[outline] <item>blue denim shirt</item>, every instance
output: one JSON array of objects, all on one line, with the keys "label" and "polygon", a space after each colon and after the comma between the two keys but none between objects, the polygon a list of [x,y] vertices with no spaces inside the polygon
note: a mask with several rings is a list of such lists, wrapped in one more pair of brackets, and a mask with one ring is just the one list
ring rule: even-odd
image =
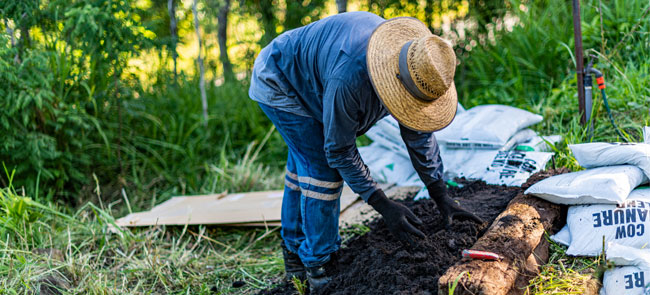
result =
[{"label": "blue denim shirt", "polygon": [[[288,31],[279,36],[260,52],[255,62],[249,95],[254,100],[269,106],[299,115],[311,117],[322,123],[325,141],[324,148],[330,167],[337,169],[345,181],[365,200],[378,189],[356,148],[356,138],[363,134],[379,120],[389,114],[377,96],[373,88],[367,71],[366,60],[367,43],[374,29],[386,20],[369,12],[349,12],[328,17],[303,27]],[[442,177],[442,165],[437,144],[433,133],[422,133],[401,127],[401,134],[406,144],[413,164],[423,182],[428,184]]]}]

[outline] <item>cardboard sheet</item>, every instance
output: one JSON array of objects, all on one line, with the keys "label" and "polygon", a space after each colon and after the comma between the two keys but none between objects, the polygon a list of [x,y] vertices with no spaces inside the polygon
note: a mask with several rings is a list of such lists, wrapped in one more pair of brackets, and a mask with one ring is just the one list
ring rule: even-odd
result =
[{"label": "cardboard sheet", "polygon": [[[280,219],[283,190],[231,194],[218,194],[195,196],[183,196],[175,197],[155,207],[148,211],[130,214],[116,221],[116,225],[130,227],[134,226],[204,224],[230,224],[264,226],[265,222],[270,226],[277,223]],[[348,186],[344,186],[341,197],[341,208],[342,212],[359,198]]]}]

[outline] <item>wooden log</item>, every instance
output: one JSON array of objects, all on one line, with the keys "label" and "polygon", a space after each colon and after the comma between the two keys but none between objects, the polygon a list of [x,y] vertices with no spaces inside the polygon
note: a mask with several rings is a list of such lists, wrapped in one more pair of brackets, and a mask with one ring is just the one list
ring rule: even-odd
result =
[{"label": "wooden log", "polygon": [[540,267],[545,264],[548,260],[549,256],[549,242],[543,237],[539,244],[527,259],[524,267],[517,277],[515,281],[513,286],[508,293],[508,295],[520,295],[525,294],[526,289],[529,285],[530,280],[534,279],[540,273],[541,269]]},{"label": "wooden log", "polygon": [[[548,259],[548,243],[545,243],[544,233],[557,225],[561,212],[560,206],[534,197],[520,194],[510,202],[508,206],[495,220],[488,230],[475,244],[471,249],[494,252],[501,256],[503,260],[495,261],[474,260],[467,258],[463,259],[449,269],[439,280],[439,294],[449,294],[449,287],[460,277],[454,294],[483,294],[487,295],[508,294],[521,274],[532,273],[536,274],[539,265]],[[526,276],[521,278],[525,280]]]}]

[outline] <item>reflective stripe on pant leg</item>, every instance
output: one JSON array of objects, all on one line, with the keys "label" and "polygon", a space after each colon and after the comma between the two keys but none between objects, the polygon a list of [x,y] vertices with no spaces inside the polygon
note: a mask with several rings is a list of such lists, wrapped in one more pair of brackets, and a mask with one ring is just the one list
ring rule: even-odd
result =
[{"label": "reflective stripe on pant leg", "polygon": [[324,193],[311,190],[303,189],[302,192],[303,195],[310,198],[322,200],[326,201],[330,201],[339,199],[341,194],[341,189],[338,190],[338,192],[332,193]]},{"label": "reflective stripe on pant leg", "polygon": [[292,172],[287,168],[286,171],[286,177],[287,177],[293,180],[298,181],[299,181],[299,178],[297,174]]},{"label": "reflective stripe on pant leg", "polygon": [[287,175],[285,178],[285,186],[290,189],[294,191],[299,191],[301,190],[298,184],[294,183],[292,180],[291,181]]},{"label": "reflective stripe on pant leg", "polygon": [[[285,181],[284,196],[282,202],[281,222],[282,226],[281,233],[286,246],[290,251],[296,253],[306,237],[303,231],[303,225],[301,211],[301,200],[302,198],[298,181],[286,176]],[[296,171],[296,164],[292,152],[289,150],[287,161],[287,175],[291,171]]]},{"label": "reflective stripe on pant leg", "polygon": [[307,184],[325,188],[336,189],[342,186],[343,182],[343,180],[334,182],[330,181],[319,180],[311,177],[305,176],[299,176],[298,179],[300,183],[305,183]]},{"label": "reflective stripe on pant leg", "polygon": [[299,180],[298,176],[287,168],[286,170],[285,183],[286,187],[290,188],[292,190],[296,191],[300,191]]},{"label": "reflective stripe on pant leg", "polygon": [[303,176],[299,176],[300,184],[300,188],[304,196],[315,199],[326,201],[330,201],[339,199],[341,194],[343,185],[343,181],[327,181],[321,180],[311,177]]}]

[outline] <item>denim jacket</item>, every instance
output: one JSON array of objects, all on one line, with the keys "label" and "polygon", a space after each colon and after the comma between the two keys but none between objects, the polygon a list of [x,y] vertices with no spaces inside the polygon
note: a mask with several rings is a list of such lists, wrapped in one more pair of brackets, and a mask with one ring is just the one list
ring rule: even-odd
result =
[{"label": "denim jacket", "polygon": [[[311,117],[322,123],[325,141],[324,148],[330,167],[337,169],[348,185],[366,201],[378,188],[367,167],[363,162],[356,147],[356,138],[363,134],[379,120],[389,114],[377,96],[371,84],[366,65],[366,52],[368,40],[375,28],[386,20],[369,12],[349,12],[328,17],[306,26],[283,33],[261,51],[255,62],[249,95],[252,99],[266,105],[299,115]],[[412,162],[421,179],[426,185],[442,177],[443,168],[437,143],[433,133],[419,132],[400,126],[402,138],[405,142]]]}]

